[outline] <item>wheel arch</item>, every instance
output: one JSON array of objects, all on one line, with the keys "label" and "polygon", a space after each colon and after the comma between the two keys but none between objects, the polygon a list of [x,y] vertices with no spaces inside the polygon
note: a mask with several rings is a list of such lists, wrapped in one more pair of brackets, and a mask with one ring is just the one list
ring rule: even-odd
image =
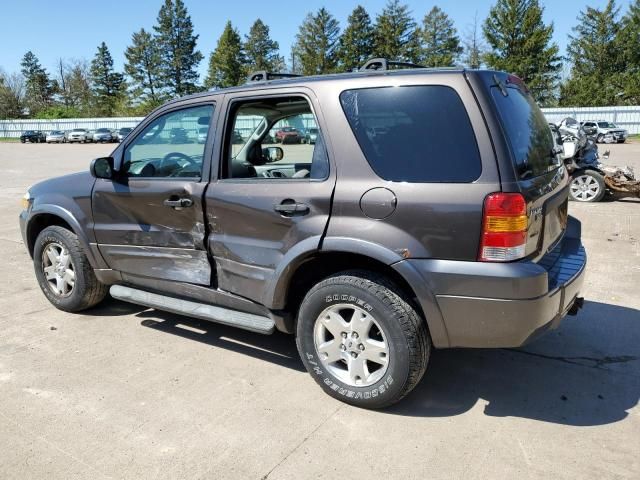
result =
[{"label": "wheel arch", "polygon": [[268,300],[272,308],[289,312],[294,323],[302,299],[311,287],[326,277],[346,270],[365,270],[383,275],[406,294],[414,307],[426,322],[435,347],[446,347],[449,343],[443,320],[435,297],[424,280],[416,270],[397,253],[379,245],[359,240],[338,239],[324,242],[322,250],[306,251],[288,263],[269,291],[273,297]]},{"label": "wheel arch", "polygon": [[89,241],[78,221],[70,212],[61,207],[52,205],[40,206],[37,211],[33,211],[30,216],[26,228],[26,237],[28,252],[32,258],[37,237],[44,229],[50,226],[58,226],[68,229],[76,235],[89,261],[90,265],[94,268],[104,268],[92,249]]}]

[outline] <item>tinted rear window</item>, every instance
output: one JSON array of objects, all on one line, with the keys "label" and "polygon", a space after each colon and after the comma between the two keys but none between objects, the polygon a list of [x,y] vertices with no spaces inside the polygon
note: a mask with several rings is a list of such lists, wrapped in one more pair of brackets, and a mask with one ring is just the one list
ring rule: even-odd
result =
[{"label": "tinted rear window", "polygon": [[367,160],[377,175],[386,180],[419,183],[463,183],[475,181],[480,175],[482,166],[475,136],[463,102],[454,90],[445,86],[404,86],[372,88],[344,91],[340,96],[342,106],[350,125]]},{"label": "tinted rear window", "polygon": [[523,91],[518,87],[505,87],[506,97],[498,87],[492,87],[491,92],[500,116],[502,125],[511,147],[514,162],[519,178],[524,179],[535,177],[551,171],[559,166],[557,159],[552,153],[554,145],[553,138],[546,119],[530,94]]}]

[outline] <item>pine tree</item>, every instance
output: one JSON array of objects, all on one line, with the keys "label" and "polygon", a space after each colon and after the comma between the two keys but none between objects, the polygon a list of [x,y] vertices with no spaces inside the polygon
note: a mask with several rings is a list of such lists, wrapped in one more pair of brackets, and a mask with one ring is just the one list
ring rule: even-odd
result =
[{"label": "pine tree", "polygon": [[602,9],[587,7],[578,17],[578,24],[574,27],[567,50],[568,57],[571,63],[571,71],[569,79],[561,86],[561,103],[565,105],[598,106],[615,105],[619,100],[618,95],[621,91],[620,76],[626,69],[623,50],[618,45],[620,29],[619,14],[619,9],[614,0],[609,0],[606,6]]},{"label": "pine tree", "polygon": [[468,26],[464,35],[463,43],[464,47],[464,51],[462,57],[463,64],[469,68],[478,69],[482,66],[482,60],[486,52],[486,45],[483,41],[480,30],[477,13],[476,11],[473,23]]},{"label": "pine tree", "polygon": [[21,65],[21,71],[25,81],[25,102],[30,114],[34,115],[50,106],[53,102],[53,96],[56,90],[56,83],[52,82],[47,72],[41,65],[36,56],[29,50],[24,56]]},{"label": "pine tree", "polygon": [[423,65],[430,67],[447,67],[454,66],[462,51],[460,44],[460,40],[453,22],[447,14],[436,5],[424,17],[422,27],[420,31],[421,43],[421,51],[420,60]]},{"label": "pine tree", "polygon": [[278,42],[271,39],[269,28],[261,19],[257,19],[250,28],[249,34],[245,36],[244,48],[248,70],[252,71],[257,70],[264,70],[274,72],[278,72],[284,69],[284,60],[279,54],[279,47]]},{"label": "pine tree", "polygon": [[161,8],[158,15],[157,24],[154,28],[161,58],[161,75],[163,87],[167,88],[171,96],[180,96],[195,92],[197,88],[198,75],[197,68],[204,56],[195,48],[199,35],[194,35],[191,19],[182,0],[166,0]]},{"label": "pine tree", "polygon": [[358,5],[352,12],[348,18],[347,25],[339,39],[338,56],[338,62],[342,71],[351,71],[363,65],[369,59],[373,56],[374,32],[370,17],[364,7]]},{"label": "pine tree", "polygon": [[240,84],[246,75],[245,60],[241,39],[238,32],[232,25],[230,21],[227,21],[225,28],[218,41],[216,49],[211,53],[207,77],[204,84],[206,88],[216,87],[223,88],[233,86]]},{"label": "pine tree", "polygon": [[132,44],[128,46],[125,52],[126,62],[124,68],[125,72],[131,80],[130,82],[132,96],[141,103],[146,105],[151,108],[159,105],[162,99],[161,84],[161,58],[157,43],[150,32],[146,32],[144,28],[139,31],[132,34]]},{"label": "pine tree", "polygon": [[419,60],[419,33],[408,6],[400,3],[400,0],[389,0],[382,12],[377,16],[376,20],[374,38],[374,52],[376,57],[381,57],[393,60],[402,60],[416,62]]},{"label": "pine tree", "polygon": [[298,52],[298,56],[302,73],[308,75],[331,73],[335,71],[337,66],[337,52],[339,36],[339,22],[323,7],[315,14],[309,13],[300,27],[296,39],[295,51]]},{"label": "pine tree", "polygon": [[640,105],[640,99],[640,0],[635,0],[629,7],[628,11],[623,17],[617,43],[621,49],[625,68],[624,73],[620,75],[621,95],[617,95],[621,103],[627,105]]},{"label": "pine tree", "polygon": [[90,71],[91,77],[92,91],[96,108],[95,113],[99,115],[109,116],[113,115],[120,96],[122,95],[123,79],[123,75],[114,71],[113,66],[113,60],[106,44],[102,41],[94,58],[91,63]]},{"label": "pine tree", "polygon": [[542,18],[543,9],[537,0],[497,0],[483,26],[484,34],[492,50],[485,57],[485,62],[489,67],[515,74],[524,80],[538,102],[545,104],[551,103],[555,96],[561,68],[558,45],[552,42],[553,24],[545,25]]}]

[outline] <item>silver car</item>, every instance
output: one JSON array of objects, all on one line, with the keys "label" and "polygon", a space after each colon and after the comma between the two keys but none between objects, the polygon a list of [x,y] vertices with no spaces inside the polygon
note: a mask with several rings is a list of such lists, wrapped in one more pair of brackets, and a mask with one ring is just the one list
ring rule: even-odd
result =
[{"label": "silver car", "polygon": [[107,128],[97,128],[95,132],[92,137],[93,142],[99,143],[113,142],[114,140],[113,134],[111,130]]},{"label": "silver car", "polygon": [[46,136],[46,143],[66,143],[66,141],[65,132],[60,130],[56,130],[49,132]]},{"label": "silver car", "polygon": [[72,143],[76,142],[80,143],[84,143],[92,140],[89,140],[90,133],[87,129],[81,128],[75,128],[67,133],[67,142]]},{"label": "silver car", "polygon": [[134,129],[127,127],[122,127],[124,128],[120,128],[117,134],[117,141],[120,142],[124,140],[124,138]]}]

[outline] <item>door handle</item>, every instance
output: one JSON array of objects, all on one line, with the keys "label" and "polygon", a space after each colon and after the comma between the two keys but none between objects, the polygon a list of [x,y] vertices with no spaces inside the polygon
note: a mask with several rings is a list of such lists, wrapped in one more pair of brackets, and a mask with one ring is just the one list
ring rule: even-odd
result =
[{"label": "door handle", "polygon": [[165,199],[163,202],[164,205],[172,208],[184,208],[193,206],[193,201],[189,198],[181,198],[172,196],[168,199]]},{"label": "door handle", "polygon": [[309,206],[303,203],[299,203],[292,200],[285,200],[279,204],[274,204],[273,208],[277,212],[284,216],[302,215],[306,215],[310,211]]}]

